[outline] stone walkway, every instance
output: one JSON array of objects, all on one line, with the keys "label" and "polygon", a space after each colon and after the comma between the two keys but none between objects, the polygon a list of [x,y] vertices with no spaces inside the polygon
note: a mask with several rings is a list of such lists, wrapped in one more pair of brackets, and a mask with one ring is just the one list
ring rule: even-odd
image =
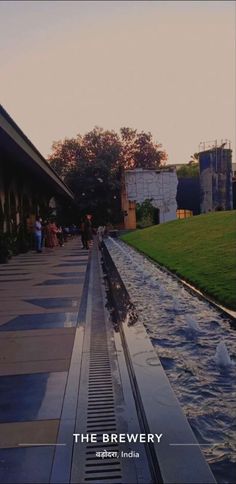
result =
[{"label": "stone walkway", "polygon": [[[74,239],[61,248],[47,249],[40,255],[32,252],[14,257],[8,264],[0,266],[0,483],[30,482],[49,482],[54,450],[54,446],[46,446],[56,442],[67,379],[81,303],[88,259],[88,252],[80,249],[81,244],[79,239]],[[45,445],[37,447],[40,443]]]},{"label": "stone walkway", "polygon": [[[127,432],[141,432],[119,333],[115,334],[105,308],[106,299],[100,257],[96,242],[89,252],[81,249],[80,240],[74,239],[61,248],[46,250],[40,255],[32,252],[14,258],[6,265],[0,266],[0,484],[11,484],[46,484],[72,483],[79,484],[90,482],[137,483],[144,484],[152,482],[144,448],[138,461],[120,458],[120,444],[103,443],[102,438],[104,432],[119,434]],[[75,445],[73,433],[85,434],[96,433],[97,444],[86,443]],[[104,462],[96,453],[104,451],[116,453],[117,457]],[[123,444],[122,449],[127,452],[138,448],[136,444]]]}]

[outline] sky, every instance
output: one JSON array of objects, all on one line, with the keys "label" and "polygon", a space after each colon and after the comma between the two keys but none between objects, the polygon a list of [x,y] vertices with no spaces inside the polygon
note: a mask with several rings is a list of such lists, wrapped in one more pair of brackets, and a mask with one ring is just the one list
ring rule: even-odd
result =
[{"label": "sky", "polygon": [[198,149],[200,141],[231,139],[235,159],[235,59],[236,55],[235,38],[235,1],[100,1],[0,1],[0,102],[10,115],[45,157],[50,154],[53,141],[84,134],[97,126],[117,131],[124,126],[151,132],[155,141],[162,144],[168,155],[168,163],[186,163]]}]

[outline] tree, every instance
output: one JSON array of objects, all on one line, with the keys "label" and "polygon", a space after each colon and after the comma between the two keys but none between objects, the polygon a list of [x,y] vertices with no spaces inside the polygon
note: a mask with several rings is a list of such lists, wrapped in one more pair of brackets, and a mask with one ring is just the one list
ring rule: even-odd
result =
[{"label": "tree", "polygon": [[128,169],[133,168],[134,164],[134,159],[135,153],[134,142],[136,138],[137,134],[137,130],[134,130],[130,128],[124,127],[120,129],[121,140],[122,144],[122,164],[125,169]]},{"label": "tree", "polygon": [[75,138],[67,139],[63,141],[54,142],[52,146],[52,153],[49,158],[49,162],[75,194],[80,208],[79,217],[89,212],[93,215],[95,223],[99,224],[108,222],[115,223],[121,222],[122,218],[120,202],[121,178],[123,169],[140,167],[145,168],[158,168],[167,158],[166,153],[160,149],[161,145],[153,142],[151,133],[138,132],[129,128],[121,128],[120,135],[113,131],[105,130],[97,126],[92,130],[83,136],[79,135]]},{"label": "tree", "polygon": [[136,203],[136,208],[137,228],[142,228],[147,227],[153,224],[154,220],[155,207],[152,204],[152,199],[146,199],[143,203]]},{"label": "tree", "polygon": [[199,153],[194,153],[193,156],[192,154],[188,163],[182,165],[181,167],[177,168],[177,174],[178,178],[187,178],[198,177],[199,175]]},{"label": "tree", "polygon": [[195,154],[191,155],[190,160],[188,164],[189,165],[190,165],[194,164],[199,163],[199,153],[193,153]]},{"label": "tree", "polygon": [[58,174],[63,179],[70,171],[74,169],[80,156],[80,152],[82,144],[82,138],[79,134],[76,138],[65,138],[64,141],[57,141],[53,142],[52,147],[52,154],[50,155],[48,160],[51,166]]},{"label": "tree", "polygon": [[182,166],[177,169],[177,174],[178,178],[187,178],[198,177],[199,175],[199,166],[195,164],[193,165],[192,163],[191,165],[187,164],[183,164]]},{"label": "tree", "polygon": [[94,220],[96,224],[103,224],[108,222],[119,223],[121,214],[120,199],[119,195],[120,191],[120,179],[117,175],[117,171],[102,160],[98,159],[91,163],[80,162],[76,169],[72,170],[67,176],[65,180],[75,194],[80,208],[80,216],[82,216],[89,212],[93,215]]},{"label": "tree", "polygon": [[162,145],[154,142],[152,135],[149,131],[148,133],[143,132],[137,133],[137,131],[130,128],[122,128],[120,129],[122,144],[122,163],[125,169],[143,168],[150,169],[156,169],[167,160],[167,155],[165,151],[161,150]]}]

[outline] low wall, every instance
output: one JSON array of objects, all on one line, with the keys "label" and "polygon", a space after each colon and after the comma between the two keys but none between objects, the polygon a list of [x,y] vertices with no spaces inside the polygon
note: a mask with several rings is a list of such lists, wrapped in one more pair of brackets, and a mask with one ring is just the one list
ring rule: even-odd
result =
[{"label": "low wall", "polygon": [[152,204],[154,207],[159,209],[159,223],[167,222],[176,219],[176,211],[177,207],[176,198],[178,180],[175,170],[162,169],[156,170],[135,169],[125,171],[125,182],[127,199],[132,202],[142,203],[146,200],[152,200]]}]

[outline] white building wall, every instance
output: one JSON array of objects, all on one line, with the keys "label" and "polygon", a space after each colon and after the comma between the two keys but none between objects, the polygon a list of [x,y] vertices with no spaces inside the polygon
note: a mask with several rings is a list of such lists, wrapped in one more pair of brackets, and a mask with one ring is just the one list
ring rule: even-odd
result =
[{"label": "white building wall", "polygon": [[176,219],[176,214],[177,206],[176,199],[178,179],[177,178],[176,171],[161,171],[137,169],[125,172],[125,180],[127,196],[130,201],[136,201],[136,203],[142,203],[147,199],[152,200],[152,205],[160,210],[160,223],[170,221]]}]

